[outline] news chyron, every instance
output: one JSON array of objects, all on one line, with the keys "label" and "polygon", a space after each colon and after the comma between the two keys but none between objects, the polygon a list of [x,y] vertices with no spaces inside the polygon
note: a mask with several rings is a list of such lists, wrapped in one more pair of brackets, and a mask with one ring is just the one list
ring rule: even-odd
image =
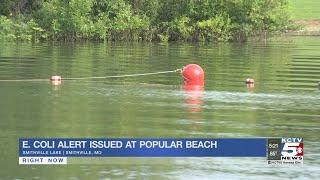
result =
[{"label": "news chyron", "polygon": [[[94,157],[102,158],[105,157],[184,157],[238,157],[264,158],[268,165],[276,165],[291,164],[289,165],[303,164],[304,154],[304,145],[303,138],[299,137],[281,137],[277,138],[19,138],[19,164],[70,164],[86,157],[86,161],[91,161],[95,162]],[[102,160],[103,162],[107,159]]]},{"label": "news chyron", "polygon": [[304,147],[303,138],[296,137],[298,138],[276,138],[268,139],[267,152],[267,156],[268,164],[303,164],[304,154]]}]

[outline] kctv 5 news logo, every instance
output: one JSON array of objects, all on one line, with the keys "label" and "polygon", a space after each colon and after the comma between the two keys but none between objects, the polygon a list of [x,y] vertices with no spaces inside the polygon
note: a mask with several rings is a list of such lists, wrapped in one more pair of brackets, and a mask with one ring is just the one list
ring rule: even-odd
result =
[{"label": "kctv 5 news logo", "polygon": [[267,156],[268,164],[302,164],[303,162],[304,151],[303,138],[270,138],[269,140],[268,138],[267,151]]}]

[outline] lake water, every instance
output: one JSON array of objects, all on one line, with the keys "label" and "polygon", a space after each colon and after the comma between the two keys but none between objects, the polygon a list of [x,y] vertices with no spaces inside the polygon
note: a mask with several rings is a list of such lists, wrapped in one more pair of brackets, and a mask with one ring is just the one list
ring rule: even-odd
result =
[{"label": "lake water", "polygon": [[[172,73],[137,77],[117,78],[94,80],[63,81],[60,86],[52,86],[49,81],[31,82],[0,82],[0,179],[103,179],[107,178],[162,179],[228,179],[240,178],[244,179],[297,178],[315,179],[320,177],[320,91],[317,84],[320,80],[320,37],[288,37],[286,38],[275,38],[262,42],[201,44],[171,43],[79,43],[75,44],[55,43],[0,43],[0,79],[16,79],[49,78],[52,74],[67,77],[105,76],[174,70],[190,63],[196,63],[202,66],[206,73],[206,84],[204,89],[195,90],[183,86],[179,73]],[[303,137],[305,144],[305,158],[303,166],[268,166],[265,158],[181,158],[155,159],[108,159],[109,163],[101,164],[78,164],[63,166],[18,166],[18,137],[180,137],[201,137],[224,138],[253,137]],[[250,76],[256,80],[255,87],[248,88],[243,81]]]}]

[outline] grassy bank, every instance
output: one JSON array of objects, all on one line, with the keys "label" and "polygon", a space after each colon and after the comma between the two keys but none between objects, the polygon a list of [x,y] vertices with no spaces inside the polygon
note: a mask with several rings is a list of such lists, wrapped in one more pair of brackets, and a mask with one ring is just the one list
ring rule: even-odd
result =
[{"label": "grassy bank", "polygon": [[318,0],[292,0],[291,4],[290,5],[290,12],[295,23],[300,26],[300,30],[299,31],[291,32],[291,34],[296,35],[316,35],[316,36],[320,35],[320,9],[319,11],[320,5],[320,1]]},{"label": "grassy bank", "polygon": [[292,16],[294,20],[320,20],[320,1],[318,0],[291,0],[291,10]]}]

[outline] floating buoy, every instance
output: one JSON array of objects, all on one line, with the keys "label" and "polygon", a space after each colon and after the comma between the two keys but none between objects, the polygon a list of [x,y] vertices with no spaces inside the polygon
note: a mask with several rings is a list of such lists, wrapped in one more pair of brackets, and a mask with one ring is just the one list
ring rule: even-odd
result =
[{"label": "floating buoy", "polygon": [[254,79],[250,78],[247,78],[245,82],[247,84],[254,84]]},{"label": "floating buoy", "polygon": [[57,85],[55,86],[60,85],[61,85],[62,80],[61,76],[51,76],[50,80],[52,85]]},{"label": "floating buoy", "polygon": [[50,80],[53,81],[61,81],[62,80],[61,76],[51,76]]},{"label": "floating buoy", "polygon": [[204,79],[205,77],[203,69],[198,65],[196,64],[189,64],[183,68],[181,72],[182,75],[184,80],[184,84],[189,85],[195,85],[204,86]]}]

